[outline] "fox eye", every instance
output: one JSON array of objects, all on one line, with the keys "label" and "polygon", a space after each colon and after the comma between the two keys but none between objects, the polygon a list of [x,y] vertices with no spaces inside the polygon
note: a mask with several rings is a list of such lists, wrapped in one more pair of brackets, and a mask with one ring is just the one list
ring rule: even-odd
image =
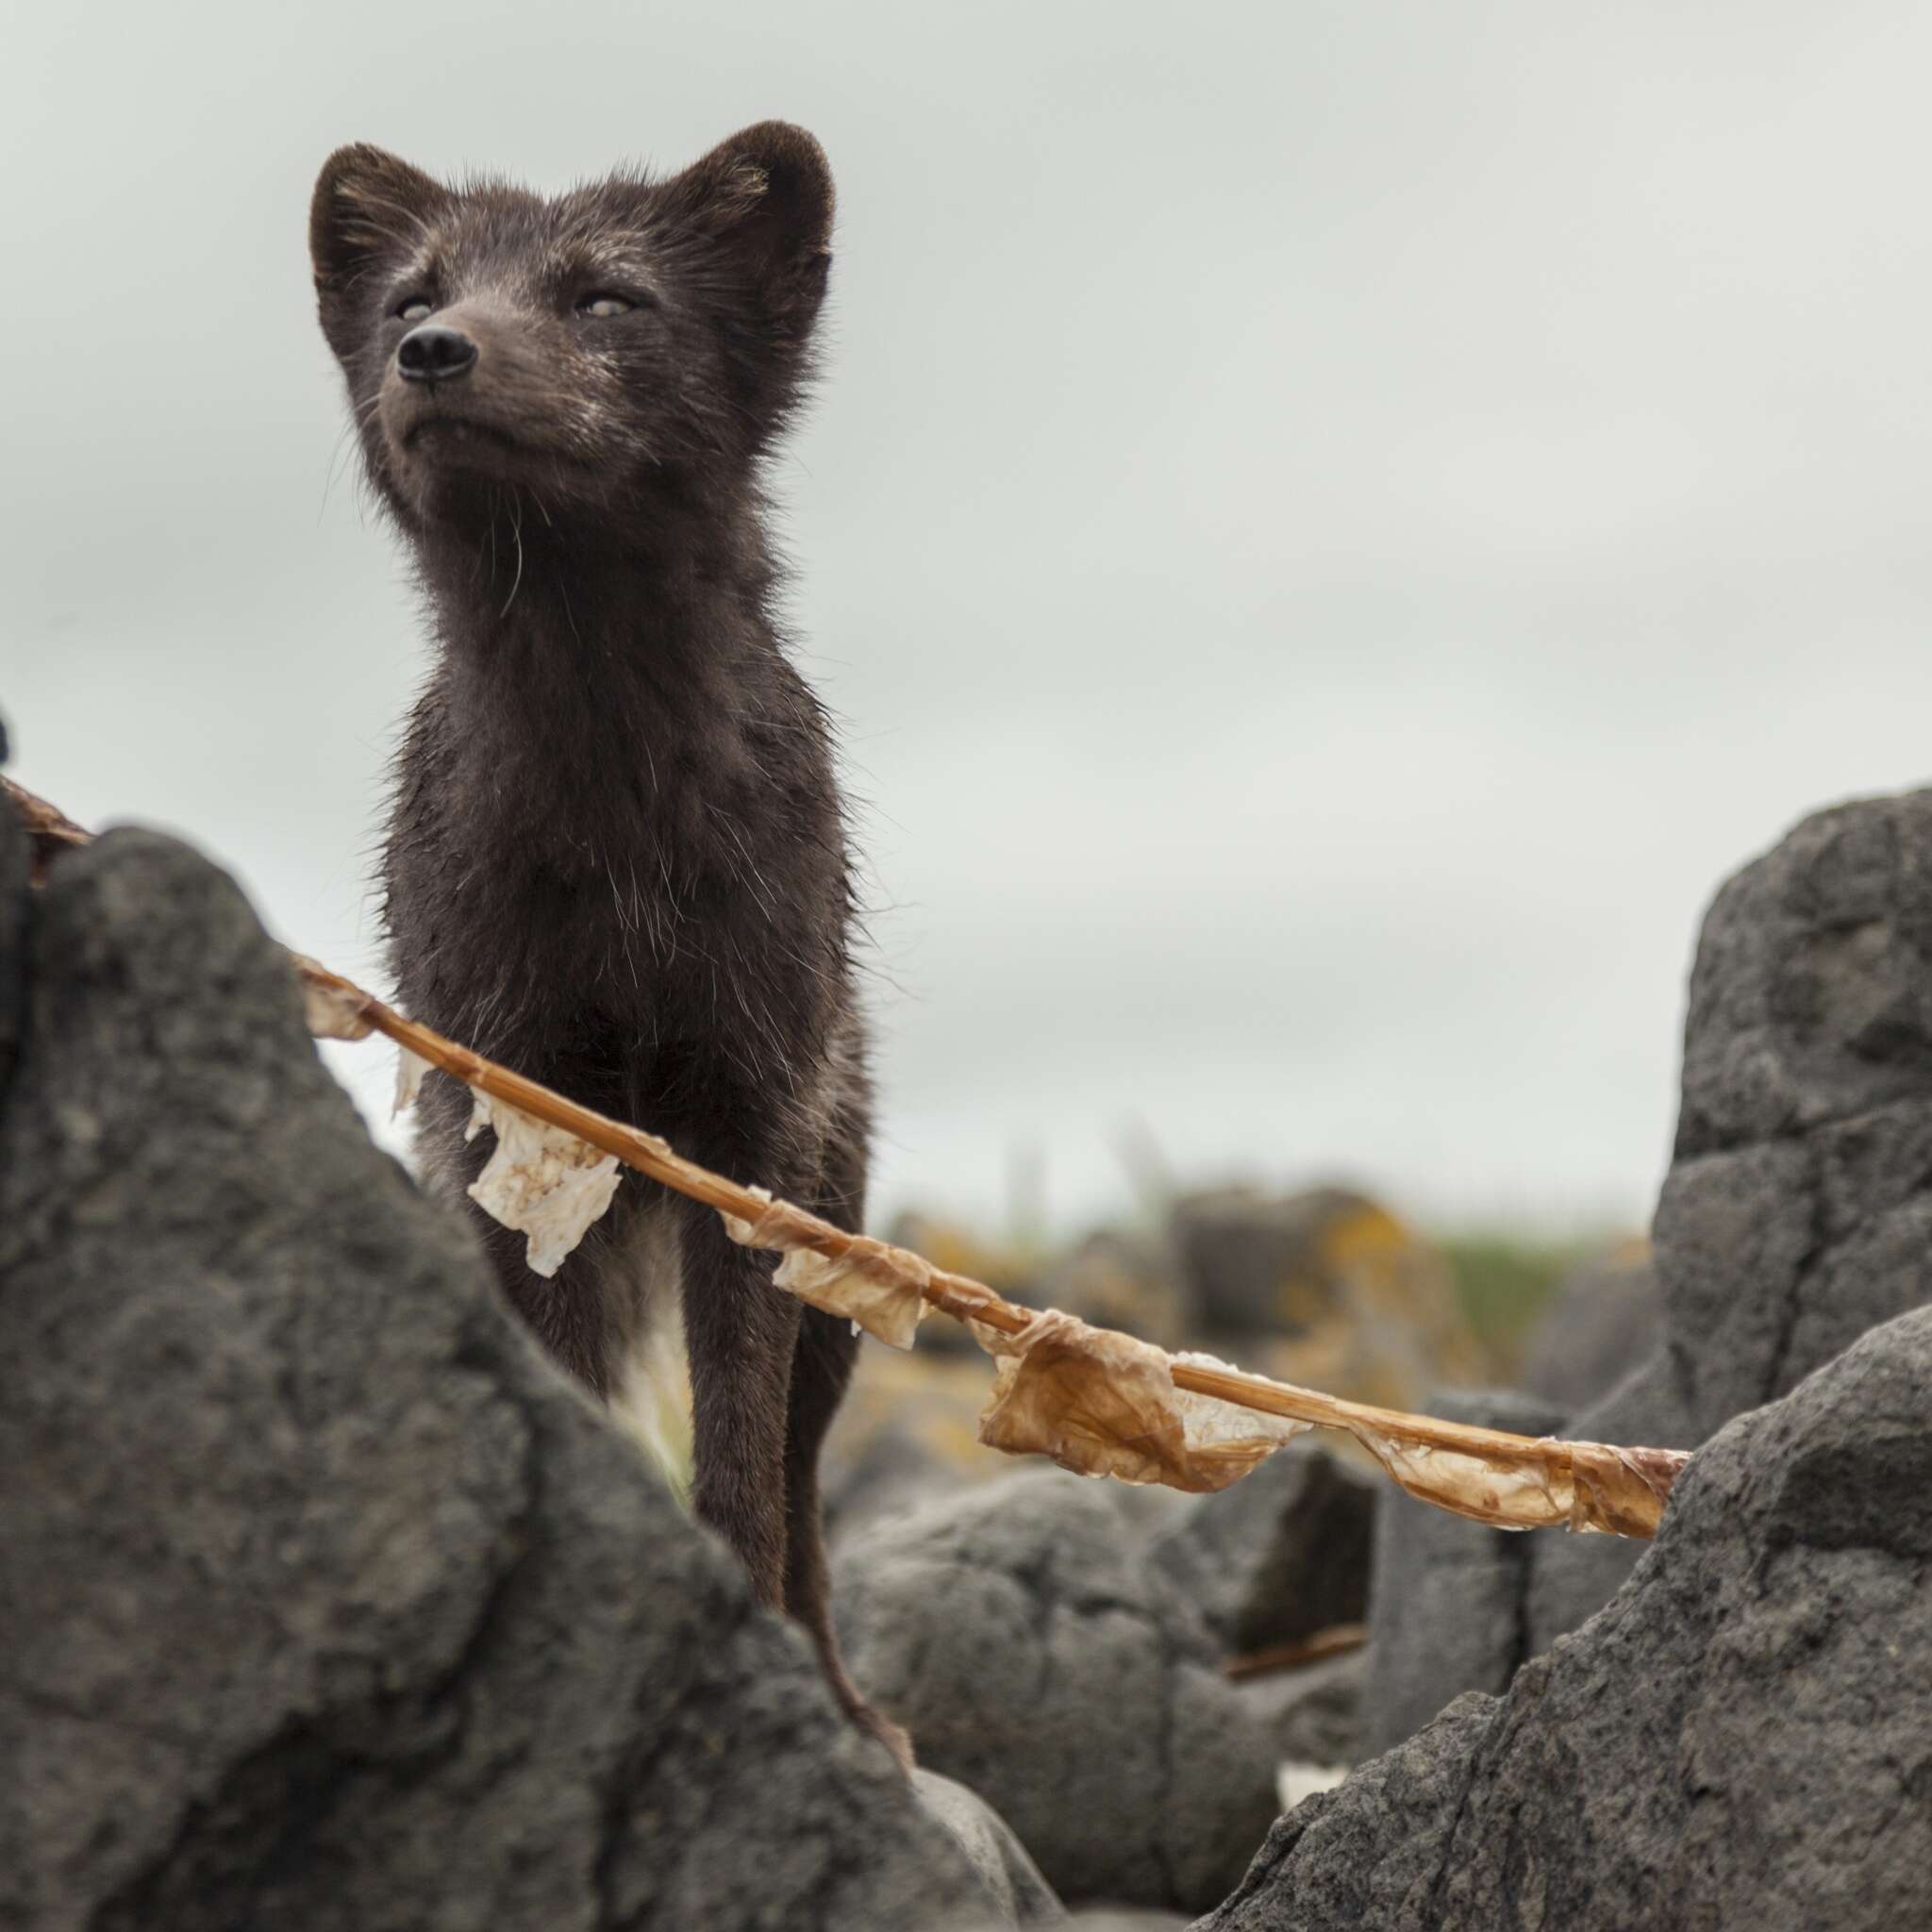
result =
[{"label": "fox eye", "polygon": [[419,294],[409,296],[394,310],[397,318],[410,324],[424,321],[433,312],[431,305],[426,298]]},{"label": "fox eye", "polygon": [[576,310],[579,315],[596,319],[610,319],[631,311],[638,305],[625,296],[602,292],[594,292],[586,295],[577,302]]}]

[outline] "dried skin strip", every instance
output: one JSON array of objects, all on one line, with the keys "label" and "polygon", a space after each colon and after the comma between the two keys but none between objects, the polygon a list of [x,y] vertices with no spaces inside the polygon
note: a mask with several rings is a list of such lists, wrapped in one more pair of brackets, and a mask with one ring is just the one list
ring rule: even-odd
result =
[{"label": "dried skin strip", "polygon": [[760,1212],[756,1220],[747,1220],[721,1209],[721,1217],[729,1239],[741,1245],[782,1252],[818,1238],[820,1229],[814,1219],[786,1201],[774,1200],[768,1189],[754,1184],[745,1190],[760,1203]]},{"label": "dried skin strip", "polygon": [[851,1237],[842,1253],[828,1257],[812,1244],[824,1237],[812,1219],[785,1202],[771,1203],[755,1223],[726,1213],[723,1218],[729,1238],[744,1246],[780,1251],[782,1259],[773,1277],[774,1283],[823,1312],[851,1320],[858,1327],[896,1348],[909,1349],[927,1307],[924,1294],[931,1280],[931,1265],[909,1251],[865,1237]]},{"label": "dried skin strip", "polygon": [[398,1045],[396,1077],[391,1116],[392,1120],[415,1104],[425,1076],[431,1069],[430,1063],[405,1046]]},{"label": "dried skin strip", "polygon": [[[1175,1385],[1173,1395],[1190,1443],[1198,1449],[1267,1441],[1272,1449],[1255,1457],[1257,1463],[1274,1448],[1313,1427],[1313,1424],[1251,1408]],[[1185,1351],[1167,1358],[1169,1380],[1176,1365],[1239,1374],[1235,1366],[1205,1352]]]},{"label": "dried skin strip", "polygon": [[50,863],[60,852],[89,843],[93,836],[50,804],[0,774],[0,795],[9,800],[28,830],[31,849],[30,878],[35,885],[44,884]]},{"label": "dried skin strip", "polygon": [[970,1325],[996,1363],[994,1386],[979,1424],[979,1441],[1009,1454],[1043,1454],[1074,1473],[1203,1492],[1225,1489],[1308,1424],[1240,1409],[1218,1399],[1176,1391],[1166,1353],[1125,1335],[1092,1327],[1058,1310],[1034,1315],[1020,1333],[1010,1336],[976,1322]]},{"label": "dried skin strip", "polygon": [[1647,1538],[1655,1535],[1674,1478],[1689,1458],[1687,1453],[1543,1439],[1520,1457],[1486,1456],[1398,1438],[1358,1422],[1350,1428],[1399,1486],[1421,1501],[1508,1531],[1550,1527]]},{"label": "dried skin strip", "polygon": [[526,1234],[526,1264],[539,1275],[552,1277],[592,1224],[608,1209],[621,1178],[618,1161],[573,1134],[541,1122],[505,1102],[474,1089],[474,1109],[465,1138],[472,1141],[485,1125],[494,1126],[496,1144],[490,1160],[467,1193],[500,1224]]},{"label": "dried skin strip", "polygon": [[368,996],[332,974],[308,957],[293,953],[290,956],[301,981],[306,1025],[312,1037],[353,1041],[368,1038],[374,1029],[366,1011]]},{"label": "dried skin strip", "polygon": [[1574,1469],[1574,1492],[1571,1526],[1575,1529],[1642,1538],[1655,1537],[1674,1481],[1690,1459],[1690,1452],[1644,1447],[1625,1447],[1576,1441],[1565,1444]]},{"label": "dried skin strip", "polygon": [[1571,1525],[1574,1506],[1573,1487],[1568,1472],[1546,1461],[1506,1461],[1395,1438],[1360,1423],[1350,1430],[1376,1458],[1392,1480],[1412,1496],[1444,1509],[1506,1530]]},{"label": "dried skin strip", "polygon": [[[1246,1419],[1248,1408],[1191,1391],[1174,1391],[1178,1398],[1211,1401],[1214,1409],[1194,1415],[1194,1434],[1218,1438],[1225,1425],[1227,1447],[1267,1430],[1280,1439],[1312,1424],[1355,1432],[1403,1487],[1425,1500],[1464,1514],[1524,1527],[1542,1524],[1641,1537],[1654,1536],[1672,1485],[1690,1457],[1685,1452],[1557,1441],[1512,1443],[1492,1434],[1374,1410],[1373,1422],[1354,1405],[1273,1383],[1275,1395],[1295,1397],[1300,1419],[1284,1423],[1272,1405],[1257,1404],[1259,1422],[1224,1424],[1207,1419],[1224,1407]],[[566,1117],[623,1133],[627,1162],[667,1185],[718,1208],[737,1240],[824,1258],[828,1248],[842,1256],[850,1239],[767,1194],[756,1224],[733,1218],[722,1196],[740,1203],[746,1191],[677,1157],[663,1140],[593,1116],[528,1081],[517,1087]],[[464,1081],[509,1082],[517,1077],[450,1041],[400,1018],[368,994],[300,955],[291,956],[305,985],[311,1028],[324,1037],[360,1039],[373,1030],[421,1043],[442,1070]],[[1016,1338],[1033,1331],[1034,1324],[982,1284],[932,1269],[929,1291],[937,1304],[972,1324],[984,1343],[1006,1345],[997,1323],[1014,1323]],[[36,836],[36,879],[43,861],[62,845],[87,843],[91,834],[0,774],[0,792],[11,800]],[[909,1282],[925,1264],[907,1252],[874,1246],[874,1272]],[[553,1269],[609,1199],[608,1192],[550,1262]],[[599,1167],[598,1150],[563,1128],[552,1130]],[[1441,1444],[1444,1434],[1488,1439],[1456,1450]],[[539,1124],[502,1102],[496,1103],[540,1132]]]},{"label": "dried skin strip", "polygon": [[909,1350],[927,1307],[922,1291],[930,1277],[929,1267],[910,1253],[864,1237],[855,1237],[851,1247],[842,1257],[829,1257],[805,1247],[789,1251],[774,1275],[774,1282],[824,1312],[850,1319],[858,1327],[893,1347]]}]

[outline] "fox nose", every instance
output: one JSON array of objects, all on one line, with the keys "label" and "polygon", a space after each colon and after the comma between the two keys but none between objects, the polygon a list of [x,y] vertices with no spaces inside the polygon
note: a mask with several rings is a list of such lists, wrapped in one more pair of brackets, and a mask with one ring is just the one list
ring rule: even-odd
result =
[{"label": "fox nose", "polygon": [[477,361],[478,351],[475,341],[455,328],[436,324],[425,324],[412,329],[401,341],[396,352],[397,367],[404,380],[421,382],[437,382],[464,375]]}]

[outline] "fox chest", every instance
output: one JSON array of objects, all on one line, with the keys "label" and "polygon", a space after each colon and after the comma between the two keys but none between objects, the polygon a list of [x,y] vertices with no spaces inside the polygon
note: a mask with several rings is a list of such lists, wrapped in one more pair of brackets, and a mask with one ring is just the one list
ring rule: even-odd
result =
[{"label": "fox chest", "polygon": [[390,908],[392,963],[401,998],[415,1015],[528,1071],[571,1058],[625,1065],[638,1080],[656,1059],[715,1053],[728,1059],[733,1040],[756,1034],[758,1050],[791,1059],[789,1034],[809,1033],[820,989],[796,929],[808,924],[753,875],[675,869],[667,853],[641,840],[595,852],[480,851],[451,841],[436,852],[406,846],[391,853]]}]

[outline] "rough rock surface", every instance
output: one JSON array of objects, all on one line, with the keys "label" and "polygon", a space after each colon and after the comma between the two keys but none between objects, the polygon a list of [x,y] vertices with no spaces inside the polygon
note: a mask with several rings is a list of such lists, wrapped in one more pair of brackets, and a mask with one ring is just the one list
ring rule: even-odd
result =
[{"label": "rough rock surface", "polygon": [[1661,1300],[1649,1241],[1633,1238],[1582,1261],[1565,1275],[1525,1346],[1520,1378],[1522,1387],[1565,1415],[1574,1414],[1604,1398],[1654,1352],[1663,1338]]},{"label": "rough rock surface", "polygon": [[957,1497],[861,1536],[840,1553],[835,1595],[841,1637],[857,1680],[911,1732],[922,1763],[971,1785],[1010,1824],[1062,1897],[1202,1910],[1234,1885],[1273,1816],[1273,1743],[1265,1723],[1218,1672],[1219,1650],[1204,1622],[1144,1558],[1148,1524],[1170,1516],[1123,1508],[1114,1487],[1039,1469]]},{"label": "rough rock surface", "polygon": [[[1489,1528],[1425,1505],[1385,1483],[1376,1501],[1374,1579],[1370,1613],[1369,1680],[1363,1718],[1363,1746],[1371,1753],[1388,1749],[1419,1729],[1462,1690],[1502,1691],[1527,1653],[1526,1601],[1531,1563],[1545,1537]],[[1559,1414],[1534,1398],[1507,1392],[1460,1391],[1441,1394],[1429,1404],[1429,1412],[1446,1420],[1539,1437],[1557,1428]]]},{"label": "rough rock surface", "polygon": [[[1609,1395],[1570,1421],[1569,1435],[1690,1448],[1739,1412],[1779,1396],[1873,1326],[1932,1298],[1932,791],[1833,808],[1811,817],[1721,889],[1705,921],[1689,992],[1678,1133],[1652,1233],[1666,1333],[1661,1350]],[[1638,1549],[1596,1538],[1542,1540],[1530,1589],[1530,1647],[1540,1650],[1592,1614],[1630,1571]]]},{"label": "rough rock surface", "polygon": [[915,1792],[928,1812],[944,1824],[970,1857],[983,1886],[998,1908],[997,1924],[1015,1926],[1062,1924],[1066,1916],[1060,1903],[1012,1830],[974,1791],[930,1770],[920,1768],[911,1775]]},{"label": "rough rock surface", "polygon": [[1641,1932],[1751,1925],[1762,1932],[1890,1932],[1932,1917],[1932,1310],[1880,1327],[1780,1403],[1738,1419],[1704,1449],[1680,1479],[1661,1534],[1616,1598],[1584,1629],[1522,1669],[1504,1698],[1465,1695],[1418,1736],[1278,1821],[1240,1890],[1202,1923],[1203,1932]]},{"label": "rough rock surface", "polygon": [[1187,1509],[1149,1548],[1149,1557],[1173,1585],[1198,1607],[1217,1642],[1229,1654],[1254,1653],[1300,1641],[1324,1628],[1363,1619],[1368,1600],[1370,1552],[1379,1482],[1349,1466],[1318,1441],[1305,1439],[1277,1453],[1243,1480]]},{"label": "rough rock surface", "polygon": [[[11,1073],[25,1022],[25,965],[29,846],[8,807],[0,803],[0,814],[8,821],[0,831],[0,1096]],[[0,722],[0,765],[5,765],[8,750],[6,726]]]},{"label": "rough rock surface", "polygon": [[[1059,1923],[1067,1932],[1183,1932],[1189,1922],[1186,1915],[1156,1910],[1099,1907],[1073,1913]],[[945,1928],[945,1932],[996,1932],[988,1922],[980,1921],[968,1925]]]},{"label": "rough rock surface", "polygon": [[[302,1030],[292,978],[228,880],[170,840],[120,832],[60,862],[26,922],[27,1028],[0,1111],[0,1924],[53,1928],[352,1925],[356,1928],[920,1926],[947,1909],[994,1909],[971,1862],[884,1755],[841,1721],[797,1631],[754,1609],[729,1556],[684,1518],[623,1439],[547,1365],[497,1301],[467,1237],[375,1149]],[[20,968],[18,828],[0,813],[0,1007]]]},{"label": "rough rock surface", "polygon": [[[1561,1423],[1564,1436],[1690,1449],[1739,1413],[1781,1395],[1874,1325],[1932,1300],[1932,791],[1838,807],[1811,817],[1721,889],[1704,923],[1686,1017],[1681,1110],[1674,1158],[1655,1219],[1652,1248],[1662,1326],[1655,1347],[1614,1389]],[[1428,1591],[1378,1592],[1371,1738],[1386,1744],[1462,1689],[1493,1690],[1513,1595],[1480,1554],[1496,1537],[1476,1524],[1413,1518],[1437,1580]],[[1645,1546],[1618,1538],[1539,1535],[1523,1546],[1519,1655],[1534,1656],[1596,1613],[1631,1573]],[[1458,1591],[1452,1544],[1468,1551]],[[1406,1675],[1412,1695],[1390,1688]]]}]

